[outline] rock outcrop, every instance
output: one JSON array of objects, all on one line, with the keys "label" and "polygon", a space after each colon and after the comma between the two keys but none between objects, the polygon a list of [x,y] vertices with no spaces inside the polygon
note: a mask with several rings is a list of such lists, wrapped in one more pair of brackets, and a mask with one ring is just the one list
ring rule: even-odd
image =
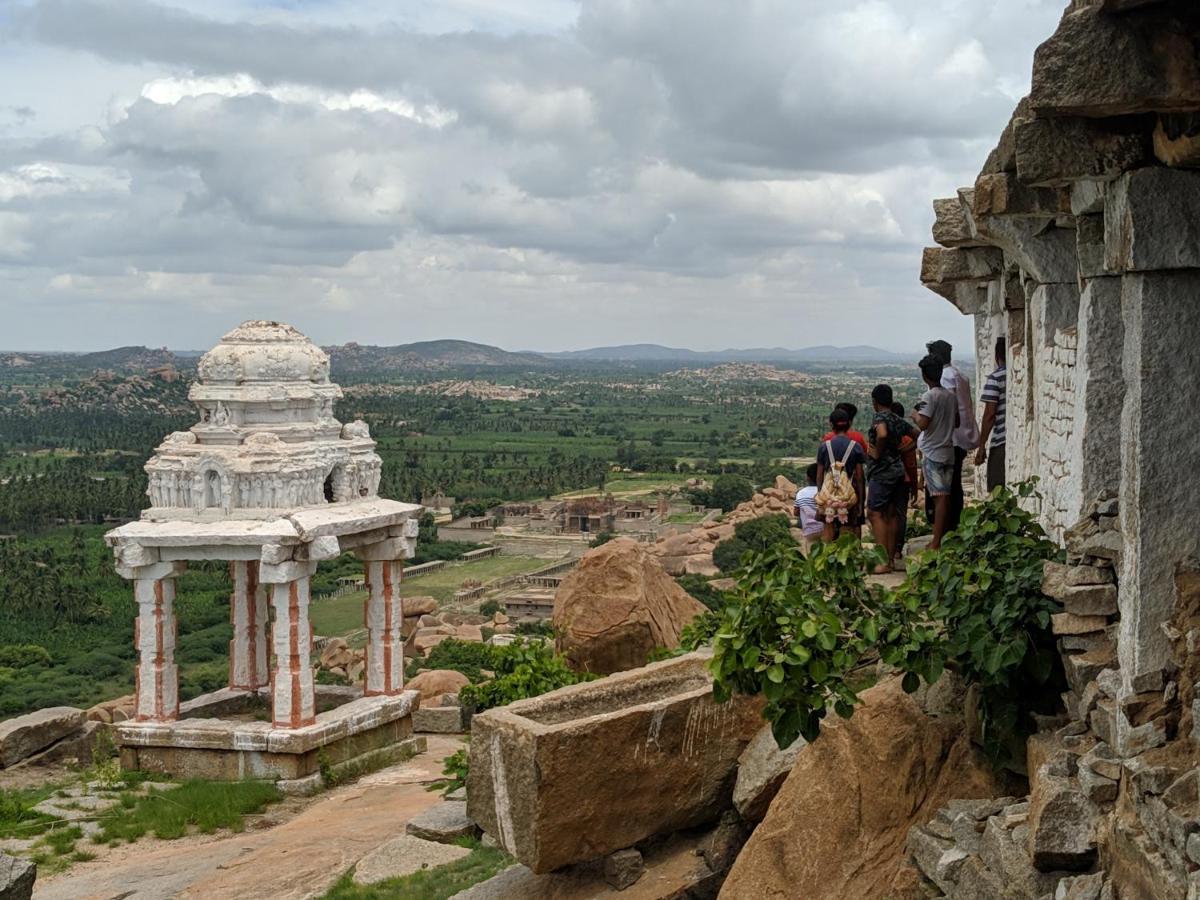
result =
[{"label": "rock outcrop", "polygon": [[642,544],[622,537],[589,551],[563,582],[556,595],[553,618],[557,649],[579,670],[608,674],[644,665],[654,649],[677,647],[682,629],[706,608],[680,588]]},{"label": "rock outcrop", "polygon": [[772,805],[733,866],[720,895],[728,900],[752,897],[762,900],[840,900],[851,897],[886,897],[905,863],[905,841],[910,825],[927,820],[951,798],[985,798],[1004,793],[1002,784],[971,744],[960,718],[927,716],[915,700],[901,690],[898,679],[890,679],[864,692],[861,705],[850,720],[826,719],[820,737],[803,749]]},{"label": "rock outcrop", "polygon": [[713,564],[712,553],[717,544],[733,536],[737,525],[755,518],[777,514],[792,515],[797,486],[783,476],[777,476],[775,484],[764,489],[723,516],[718,524],[702,524],[682,534],[669,534],[662,537],[651,547],[651,552],[660,559],[664,569],[671,575],[697,574],[709,576],[720,574],[718,568]]},{"label": "rock outcrop", "polygon": [[60,706],[46,708],[7,720],[0,724],[0,767],[6,768],[34,755],[81,729],[86,719],[86,713],[82,710],[70,707]]}]

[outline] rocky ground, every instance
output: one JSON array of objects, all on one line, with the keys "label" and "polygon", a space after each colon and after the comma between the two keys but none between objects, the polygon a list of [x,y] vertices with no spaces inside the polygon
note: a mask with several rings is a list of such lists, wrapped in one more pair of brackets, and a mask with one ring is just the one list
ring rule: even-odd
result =
[{"label": "rocky ground", "polygon": [[101,852],[95,861],[80,863],[60,876],[37,880],[34,896],[38,900],[106,900],[116,897],[143,900],[178,897],[212,899],[265,897],[293,900],[320,896],[357,862],[404,832],[407,821],[442,802],[439,794],[425,790],[427,785],[440,777],[444,759],[461,746],[461,738],[430,735],[427,752],[407,762],[381,770],[350,785],[334,789],[308,800],[293,799],[271,808],[243,833],[190,837],[172,841],[147,840]]}]

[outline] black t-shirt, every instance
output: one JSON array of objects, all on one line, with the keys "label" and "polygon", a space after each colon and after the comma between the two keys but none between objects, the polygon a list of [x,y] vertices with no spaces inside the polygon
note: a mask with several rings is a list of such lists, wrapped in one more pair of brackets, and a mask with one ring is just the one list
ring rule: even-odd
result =
[{"label": "black t-shirt", "polygon": [[[913,426],[889,410],[875,413],[868,435],[870,446],[879,449],[878,459],[868,457],[866,462],[868,478],[881,484],[894,484],[904,479],[904,468],[899,448],[903,437],[912,434],[915,430]],[[887,435],[880,447],[877,442],[877,430],[880,423],[886,427]]]}]

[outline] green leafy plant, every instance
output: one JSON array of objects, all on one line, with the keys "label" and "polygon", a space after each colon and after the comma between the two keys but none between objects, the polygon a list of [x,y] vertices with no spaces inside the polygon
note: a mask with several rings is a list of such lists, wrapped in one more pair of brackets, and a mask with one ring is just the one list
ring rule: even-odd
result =
[{"label": "green leafy plant", "polygon": [[[818,735],[821,721],[830,709],[849,718],[858,699],[856,669],[878,656],[907,656],[934,639],[933,629],[923,626],[921,617],[902,605],[896,604],[881,586],[867,582],[862,574],[882,557],[847,534],[834,543],[817,545],[807,559],[796,546],[780,546],[749,557],[731,601],[720,616],[713,639],[714,695],[724,701],[734,692],[763,695],[767,702],[764,713],[780,746],[787,746],[800,735],[811,741]],[[696,630],[713,627],[708,622]]]},{"label": "green leafy plant", "polygon": [[[483,670],[494,670],[496,648],[483,643],[450,639],[434,646],[419,664],[421,669],[450,670],[458,671],[474,683],[484,679]],[[413,662],[406,673],[406,677],[416,677],[418,661]]]},{"label": "green leafy plant", "polygon": [[[1017,485],[1015,492],[1001,487],[981,503],[966,508],[958,528],[946,536],[939,551],[928,551],[909,564],[907,581],[896,591],[896,600],[908,609],[921,611],[940,627],[941,639],[937,645],[910,649],[892,662],[933,682],[944,664],[953,665],[968,683],[978,685],[980,726],[984,747],[996,763],[1019,755],[1023,739],[1033,727],[1029,714],[1039,698],[1057,698],[1059,691],[1046,689],[1050,680],[1062,677],[1049,624],[1056,605],[1041,593],[1043,563],[1059,553],[1035,519],[1018,501],[1034,495],[1034,482]],[[915,690],[915,677],[905,684]]]},{"label": "green leafy plant", "polygon": [[479,614],[490,616],[502,611],[502,607],[498,600],[494,599],[484,600],[479,607]]},{"label": "green leafy plant", "polygon": [[440,791],[444,796],[448,796],[455,791],[464,788],[469,771],[469,750],[466,746],[456,751],[445,759],[442,771],[444,778],[433,781],[425,789],[431,791]]},{"label": "green leafy plant", "polygon": [[493,670],[496,674],[492,680],[464,687],[459,694],[460,701],[465,705],[480,711],[504,705],[519,700],[540,695],[552,690],[596,678],[595,674],[575,672],[568,667],[564,658],[556,654],[550,646],[540,642],[518,641],[508,646],[494,648]]}]

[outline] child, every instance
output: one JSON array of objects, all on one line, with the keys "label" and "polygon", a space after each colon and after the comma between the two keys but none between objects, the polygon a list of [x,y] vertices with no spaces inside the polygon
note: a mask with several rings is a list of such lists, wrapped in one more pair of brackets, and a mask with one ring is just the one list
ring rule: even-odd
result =
[{"label": "child", "polygon": [[958,403],[955,394],[941,386],[943,363],[934,355],[926,355],[918,365],[928,388],[914,408],[913,421],[921,433],[917,443],[922,455],[927,495],[932,499],[934,510],[933,535],[929,548],[938,549],[947,528],[955,467],[954,432],[958,425]]},{"label": "child", "polygon": [[806,471],[806,486],[799,489],[795,499],[795,512],[802,535],[802,548],[807,557],[813,544],[821,541],[824,525],[819,517],[815,499],[818,493],[817,480],[818,465],[814,463],[809,465]]}]

